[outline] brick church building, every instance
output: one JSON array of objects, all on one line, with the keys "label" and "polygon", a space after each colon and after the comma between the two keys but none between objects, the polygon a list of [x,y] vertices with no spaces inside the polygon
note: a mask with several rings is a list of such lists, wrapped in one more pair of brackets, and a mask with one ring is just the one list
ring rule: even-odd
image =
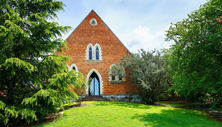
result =
[{"label": "brick church building", "polygon": [[[80,24],[71,34],[67,39],[67,45],[69,50],[64,51],[66,56],[72,57],[72,60],[68,62],[69,70],[75,69],[77,72],[81,72],[86,78],[85,84],[87,89],[85,93],[86,97],[89,96],[98,96],[106,98],[115,98],[120,99],[129,97],[128,92],[134,89],[127,80],[118,76],[109,76],[108,70],[112,67],[110,66],[115,66],[115,63],[119,62],[122,57],[127,54],[130,54],[130,52],[117,37],[105,23],[96,13],[96,12],[92,10]],[[90,78],[91,82],[89,83]]]}]

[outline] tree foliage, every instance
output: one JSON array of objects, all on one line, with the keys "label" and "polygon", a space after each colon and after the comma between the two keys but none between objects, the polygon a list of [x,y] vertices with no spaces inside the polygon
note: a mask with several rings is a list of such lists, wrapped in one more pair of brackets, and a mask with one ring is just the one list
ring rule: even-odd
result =
[{"label": "tree foliage", "polygon": [[49,20],[53,21],[53,19],[57,17],[56,12],[63,10],[64,3],[52,0],[1,0],[0,3],[0,93],[0,126],[4,125],[8,126],[12,124],[16,124],[19,122],[26,122],[41,121],[47,113],[51,114],[57,112],[57,107],[65,102],[70,102],[70,99],[78,98],[77,94],[67,90],[71,87],[78,87],[81,78],[73,71],[68,71],[66,61],[70,60],[70,57],[60,56],[55,54],[55,51],[61,51],[62,47],[66,49],[66,45],[62,39],[60,39],[61,35],[71,29],[71,27],[65,26],[59,26],[59,24],[55,22],[49,22]]},{"label": "tree foliage", "polygon": [[172,40],[176,43],[168,50],[168,55],[167,60],[170,67],[170,76],[173,78],[174,84],[173,90],[174,89],[179,93],[182,98],[195,102],[211,103],[211,108],[220,107],[222,104],[222,66],[222,33],[220,24],[215,20],[222,15],[222,0],[211,0],[203,5],[201,5],[199,9],[188,14],[188,18],[186,18],[182,21],[175,23],[171,24],[170,28],[166,32],[166,40]]},{"label": "tree foliage", "polygon": [[115,66],[112,66],[111,70],[110,71],[112,72],[111,75],[118,75],[130,81],[131,85],[136,87],[138,91],[139,96],[142,101],[147,104],[152,104],[156,101],[157,101],[161,93],[162,93],[169,88],[170,82],[170,78],[166,78],[167,72],[166,67],[164,60],[159,51],[147,51],[147,52],[142,49],[137,53],[132,53],[131,55],[127,55],[123,57],[121,61]]},{"label": "tree foliage", "polygon": [[71,87],[78,96],[80,96],[79,99],[80,104],[81,106],[82,97],[85,93],[87,88],[86,89],[85,81],[85,77],[81,74],[83,73],[78,73],[78,81],[77,79],[76,84],[79,84],[75,86],[71,86]]}]

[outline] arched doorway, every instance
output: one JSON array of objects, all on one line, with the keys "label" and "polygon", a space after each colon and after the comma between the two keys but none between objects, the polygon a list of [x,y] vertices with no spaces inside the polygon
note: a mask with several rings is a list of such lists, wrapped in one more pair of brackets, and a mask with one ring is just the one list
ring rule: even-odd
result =
[{"label": "arched doorway", "polygon": [[93,72],[90,77],[89,80],[90,78],[89,82],[88,86],[89,84],[88,89],[88,95],[91,96],[99,96],[100,94],[100,83],[98,75],[94,72]]}]

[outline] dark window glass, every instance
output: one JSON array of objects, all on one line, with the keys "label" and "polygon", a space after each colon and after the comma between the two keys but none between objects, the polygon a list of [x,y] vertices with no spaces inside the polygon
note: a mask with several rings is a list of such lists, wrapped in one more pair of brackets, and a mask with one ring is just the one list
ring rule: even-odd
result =
[{"label": "dark window glass", "polygon": [[122,77],[119,76],[119,80],[122,80]]},{"label": "dark window glass", "polygon": [[96,60],[99,60],[99,48],[97,46],[96,51]]},{"label": "dark window glass", "polygon": [[112,80],[115,80],[115,76],[112,76]]},{"label": "dark window glass", "polygon": [[74,66],[72,69],[75,70],[76,70]]},{"label": "dark window glass", "polygon": [[95,24],[95,21],[93,19],[92,24]]},{"label": "dark window glass", "polygon": [[89,60],[92,60],[92,48],[90,46],[89,51]]}]

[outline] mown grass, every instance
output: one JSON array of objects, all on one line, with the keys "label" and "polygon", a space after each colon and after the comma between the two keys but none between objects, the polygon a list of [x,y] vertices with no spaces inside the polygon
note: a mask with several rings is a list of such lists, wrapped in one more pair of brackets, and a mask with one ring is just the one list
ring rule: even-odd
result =
[{"label": "mown grass", "polygon": [[155,102],[155,104],[159,104],[168,105],[174,107],[185,107],[185,105],[181,104],[172,103],[162,102]]},{"label": "mown grass", "polygon": [[84,107],[72,108],[65,111],[62,117],[51,123],[45,124],[38,127],[42,127],[81,127],[121,127],[138,127],[147,126],[154,127],[152,126],[159,127],[212,127],[210,126],[217,127],[221,127],[222,123],[220,122],[214,121],[209,118],[204,114],[198,111],[188,109],[184,109],[169,107],[156,106],[139,104],[120,102],[111,102],[101,101],[95,102],[97,101],[91,102],[84,102],[84,104],[88,104],[88,107]]}]

